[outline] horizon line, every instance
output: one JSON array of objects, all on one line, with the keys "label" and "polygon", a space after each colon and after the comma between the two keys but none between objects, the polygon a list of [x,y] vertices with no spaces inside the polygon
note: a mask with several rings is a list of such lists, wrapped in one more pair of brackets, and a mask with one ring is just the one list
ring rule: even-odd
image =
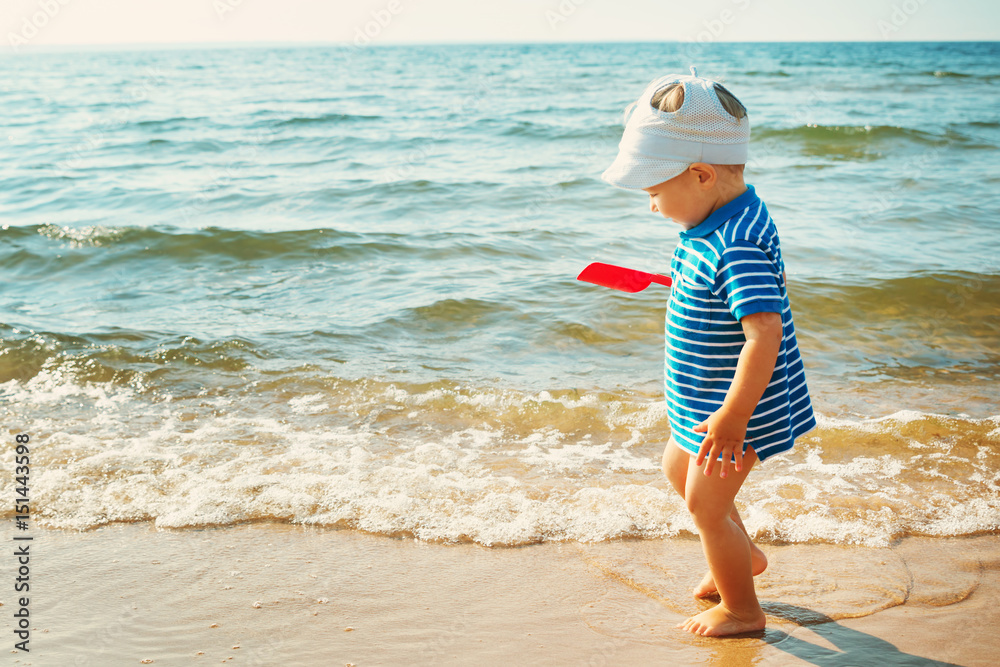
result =
[{"label": "horizon line", "polygon": [[30,53],[86,51],[222,49],[231,48],[307,48],[311,47],[346,48],[408,47],[417,46],[437,47],[458,46],[544,46],[583,45],[698,44],[704,46],[715,44],[836,44],[840,43],[861,44],[925,44],[942,43],[991,44],[1000,42],[996,39],[938,39],[904,40],[832,39],[828,40],[716,40],[703,42],[675,40],[577,40],[553,41],[482,41],[472,42],[450,41],[373,41],[360,46],[351,41],[276,40],[232,41],[150,42],[79,43],[24,45],[15,50],[10,49],[0,49],[8,55],[25,55]]}]

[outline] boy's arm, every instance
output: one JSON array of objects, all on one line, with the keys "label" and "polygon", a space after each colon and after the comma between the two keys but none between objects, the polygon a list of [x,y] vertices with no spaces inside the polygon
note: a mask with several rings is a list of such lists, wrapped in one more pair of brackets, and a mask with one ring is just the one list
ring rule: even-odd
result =
[{"label": "boy's arm", "polygon": [[731,458],[735,455],[737,472],[742,469],[743,451],[742,447],[748,422],[772,377],[783,336],[783,325],[781,315],[775,312],[759,312],[745,316],[740,320],[746,340],[739,357],[733,381],[721,407],[693,430],[697,432],[706,432],[696,460],[698,467],[706,458],[705,475],[711,476],[716,459],[723,454],[720,477],[726,478]]}]

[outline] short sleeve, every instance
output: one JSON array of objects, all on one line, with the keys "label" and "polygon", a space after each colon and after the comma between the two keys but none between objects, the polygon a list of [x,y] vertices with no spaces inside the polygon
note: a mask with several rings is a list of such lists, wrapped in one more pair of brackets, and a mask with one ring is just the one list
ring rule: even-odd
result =
[{"label": "short sleeve", "polygon": [[738,241],[723,251],[712,291],[726,303],[734,317],[739,320],[748,315],[759,312],[772,312],[783,313],[783,300],[780,274],[775,263],[760,247],[749,241]]}]

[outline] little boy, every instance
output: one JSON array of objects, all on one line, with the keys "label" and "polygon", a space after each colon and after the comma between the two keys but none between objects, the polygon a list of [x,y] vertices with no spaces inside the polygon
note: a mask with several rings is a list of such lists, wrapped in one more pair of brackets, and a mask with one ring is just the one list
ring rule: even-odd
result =
[{"label": "little boy", "polygon": [[665,395],[672,434],[663,454],[663,472],[684,499],[698,529],[710,571],[695,590],[696,598],[718,593],[721,603],[676,626],[697,634],[719,636],[763,630],[767,621],[755,593],[753,578],[767,567],[766,556],[751,542],[733,501],[754,462],[791,449],[795,439],[816,425],[794,332],[777,230],[763,202],[743,179],[751,128],[745,107],[719,83],[698,76],[693,66],[690,75],[668,75],[652,81],[634,104],[626,123],[617,158],[601,177],[613,186],[647,192],[651,210],[684,226],[671,263],[672,288],[665,320]]}]

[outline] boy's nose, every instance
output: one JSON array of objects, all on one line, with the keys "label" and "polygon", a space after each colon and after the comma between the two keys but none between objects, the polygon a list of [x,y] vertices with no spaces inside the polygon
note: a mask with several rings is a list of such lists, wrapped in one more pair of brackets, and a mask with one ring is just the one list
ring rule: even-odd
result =
[{"label": "boy's nose", "polygon": [[653,199],[651,197],[650,200],[650,210],[655,213],[658,212],[656,205]]}]

